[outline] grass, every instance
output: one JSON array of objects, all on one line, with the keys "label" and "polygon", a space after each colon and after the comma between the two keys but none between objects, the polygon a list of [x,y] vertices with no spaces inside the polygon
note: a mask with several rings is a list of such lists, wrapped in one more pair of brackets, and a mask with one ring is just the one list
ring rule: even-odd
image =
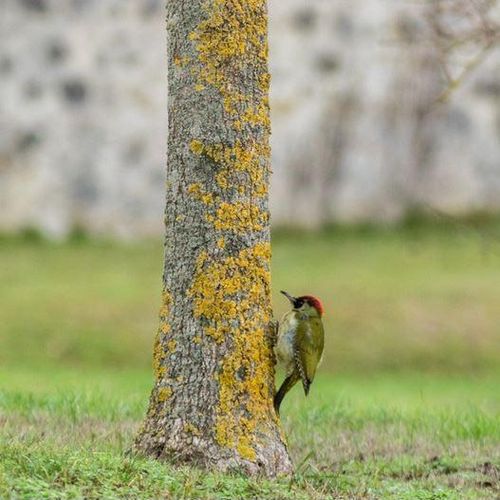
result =
[{"label": "grass", "polygon": [[500,468],[500,428],[498,414],[500,408],[495,377],[456,377],[410,374],[397,377],[381,374],[373,377],[321,375],[307,401],[297,388],[285,402],[282,413],[292,455],[298,467],[294,478],[275,482],[248,479],[237,475],[225,476],[187,468],[176,468],[150,460],[125,457],[125,452],[144,413],[151,380],[148,371],[71,370],[46,368],[35,373],[27,369],[2,370],[0,461],[0,497],[43,498],[156,498],[161,497],[194,498],[491,498],[497,493]]},{"label": "grass", "polygon": [[[495,368],[500,363],[498,299],[500,295],[500,223],[492,223],[479,232],[437,228],[433,226],[392,231],[351,231],[340,229],[319,235],[299,233],[276,234],[273,246],[273,281],[275,313],[279,317],[288,305],[278,291],[283,288],[293,294],[312,293],[317,295],[325,302],[327,339],[324,369],[338,372],[369,373],[380,370],[428,370],[458,372],[482,371]],[[128,245],[80,240],[60,245],[36,240],[0,239],[0,364],[48,364],[140,368],[149,367],[152,337],[156,328],[161,286],[162,246],[160,242],[146,242]]]},{"label": "grass", "polygon": [[[281,409],[296,470],[294,477],[272,482],[232,475],[228,476],[127,456],[125,452],[143,416],[151,386],[150,359],[160,293],[161,245],[156,242],[121,244],[77,238],[70,242],[57,244],[31,237],[0,239],[0,498],[297,498],[490,499],[500,495],[500,433],[499,360],[500,234],[498,222],[493,221],[476,228],[417,224],[396,231],[336,228],[319,235],[282,231],[274,236],[273,284],[276,291],[305,292],[319,295],[326,304],[327,349],[324,363],[307,401],[295,387]],[[278,292],[273,296],[277,316],[287,307]]]}]

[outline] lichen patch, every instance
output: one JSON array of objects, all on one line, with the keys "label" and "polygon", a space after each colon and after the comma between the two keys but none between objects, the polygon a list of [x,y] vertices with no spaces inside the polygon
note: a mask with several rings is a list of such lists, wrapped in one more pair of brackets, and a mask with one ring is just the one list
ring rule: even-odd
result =
[{"label": "lichen patch", "polygon": [[[235,195],[245,199],[266,198],[268,193],[269,163],[270,152],[269,145],[270,124],[268,95],[270,78],[267,67],[268,50],[267,43],[267,13],[265,0],[211,0],[206,7],[207,16],[189,36],[196,49],[198,65],[195,69],[195,90],[200,91],[211,88],[219,93],[225,114],[225,120],[238,138],[231,144],[224,142],[209,143],[195,136],[188,145],[193,155],[204,156],[212,161],[216,167],[215,180],[220,192],[231,191]],[[214,204],[213,210],[209,212],[208,218],[218,230],[232,230],[238,232],[261,230],[267,224],[267,214],[257,213],[258,207],[243,208],[236,199],[231,205],[222,196],[209,198],[202,186],[192,187],[191,194],[206,205]],[[233,83],[244,79],[250,73],[254,81],[252,93],[245,92]]]},{"label": "lichen patch", "polygon": [[166,336],[170,333],[171,329],[169,322],[169,317],[172,300],[171,294],[166,290],[164,290],[162,296],[162,302],[159,313],[159,327],[155,338],[153,350],[153,369],[156,381],[163,379],[166,373],[166,369],[164,363],[168,349],[166,346]]},{"label": "lichen patch", "polygon": [[217,377],[219,388],[219,405],[217,410],[216,439],[220,445],[236,449],[241,456],[250,460],[255,459],[256,431],[259,425],[265,425],[273,413],[272,400],[269,389],[269,375],[273,369],[272,352],[263,325],[270,324],[270,309],[263,298],[269,295],[270,278],[269,271],[270,248],[268,243],[261,243],[241,251],[235,256],[209,258],[208,252],[202,252],[198,258],[193,285],[189,293],[193,300],[195,317],[202,318],[206,324],[204,333],[218,343],[227,343],[229,353],[223,361]]}]

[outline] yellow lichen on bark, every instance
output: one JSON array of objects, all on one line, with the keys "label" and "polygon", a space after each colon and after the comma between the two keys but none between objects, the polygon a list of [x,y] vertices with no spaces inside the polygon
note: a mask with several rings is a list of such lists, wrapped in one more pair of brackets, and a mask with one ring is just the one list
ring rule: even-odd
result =
[{"label": "yellow lichen on bark", "polygon": [[[198,56],[198,64],[196,88],[211,86],[220,93],[227,120],[235,131],[240,133],[247,127],[258,127],[265,136],[260,140],[250,139],[242,141],[238,138],[232,146],[222,143],[208,144],[196,138],[191,141],[190,149],[193,154],[204,155],[212,160],[219,167],[216,176],[217,185],[222,190],[234,189],[240,196],[265,197],[268,193],[267,176],[269,172],[268,161],[270,154],[268,139],[270,128],[268,93],[270,77],[267,68],[267,56],[268,58],[266,0],[213,0],[207,4],[207,18],[199,24],[196,30],[191,33],[190,38],[195,44]],[[245,73],[252,68],[252,74],[256,76],[255,91],[247,95],[236,90],[233,82],[235,73]],[[199,194],[192,193],[199,199]]]},{"label": "yellow lichen on bark", "polygon": [[171,295],[168,291],[165,290],[162,295],[162,303],[159,314],[160,319],[158,331],[154,341],[153,356],[153,369],[156,380],[162,379],[166,373],[166,369],[164,365],[164,361],[166,356],[165,341],[165,337],[171,330],[168,320],[169,313],[172,300]]},{"label": "yellow lichen on bark", "polygon": [[243,115],[240,119],[241,122],[245,122],[254,125],[261,125],[268,126],[269,122],[268,110],[269,106],[268,99],[265,97],[257,107],[248,106]]},{"label": "yellow lichen on bark", "polygon": [[[221,446],[235,449],[241,457],[251,460],[255,459],[257,429],[266,425],[275,418],[270,387],[270,375],[273,371],[273,352],[267,337],[267,330],[271,317],[270,301],[270,246],[268,242],[258,243],[233,255],[226,247],[224,238],[230,233],[254,235],[268,229],[268,213],[265,202],[268,193],[269,161],[270,154],[269,139],[270,127],[268,93],[269,88],[266,0],[209,0],[206,5],[207,16],[189,36],[197,51],[198,67],[193,70],[195,90],[206,91],[208,98],[213,99],[213,90],[220,94],[225,123],[235,132],[232,142],[210,142],[194,137],[188,145],[192,154],[210,159],[216,166],[214,177],[218,190],[206,218],[221,235],[211,251],[204,250],[198,255],[193,283],[188,295],[192,298],[194,317],[203,318],[203,333],[218,344],[225,344],[228,352],[218,372],[219,398],[215,436]],[[201,202],[207,189],[196,183],[188,188],[189,194]],[[253,78],[251,91],[244,93],[235,82]]]},{"label": "yellow lichen on bark", "polygon": [[200,183],[195,183],[188,186],[188,193],[206,205],[210,205],[214,202],[214,198],[212,193],[208,193],[205,191]]},{"label": "yellow lichen on bark", "polygon": [[240,233],[251,231],[260,231],[264,228],[268,221],[268,212],[261,212],[257,206],[241,202],[231,203],[221,202],[217,208],[215,216],[211,215],[207,215],[207,220],[213,223],[216,230],[229,231]]},{"label": "yellow lichen on bark", "polygon": [[[203,318],[208,323],[204,330],[206,334],[219,342],[229,341],[230,353],[224,360],[220,371],[217,376],[219,385],[219,403],[216,426],[216,439],[221,446],[235,448],[242,457],[252,460],[255,456],[255,429],[269,421],[269,416],[274,415],[268,386],[269,374],[273,370],[271,349],[266,339],[265,325],[270,322],[270,308],[261,300],[269,294],[270,279],[269,270],[270,248],[268,243],[259,243],[253,247],[243,250],[236,256],[225,257],[218,260],[209,258],[205,251],[198,258],[193,286],[188,294],[193,298],[195,316]],[[243,400],[244,412],[240,411]]]},{"label": "yellow lichen on bark", "polygon": [[188,57],[184,57],[174,56],[173,61],[174,65],[179,67],[183,67],[187,65],[190,61],[190,58]]},{"label": "yellow lichen on bark", "polygon": [[161,379],[165,374],[166,370],[162,363],[164,354],[161,342],[161,336],[159,330],[155,338],[153,352],[153,370],[156,380]]},{"label": "yellow lichen on bark", "polygon": [[265,197],[268,191],[267,186],[267,178],[265,174],[267,170],[265,161],[270,157],[270,148],[265,142],[261,143],[251,142],[245,145],[238,139],[233,146],[229,146],[221,144],[209,145],[204,146],[203,153],[218,165],[219,169],[216,178],[217,183],[221,189],[228,189],[229,186],[237,189],[241,187],[240,193],[249,195],[251,194],[256,197]]},{"label": "yellow lichen on bark", "polygon": [[196,436],[201,436],[202,434],[202,432],[195,426],[191,423],[188,422],[184,424],[184,432],[195,435]]},{"label": "yellow lichen on bark", "polygon": [[158,401],[160,402],[164,402],[168,400],[172,395],[173,390],[169,387],[160,387],[158,390]]},{"label": "yellow lichen on bark", "polygon": [[193,153],[198,155],[202,154],[204,147],[202,142],[198,140],[194,139],[193,139],[190,144],[190,148]]},{"label": "yellow lichen on bark", "polygon": [[266,0],[213,0],[207,4],[208,17],[198,25],[197,29],[190,34],[190,39],[195,42],[200,66],[197,85],[207,84],[216,87],[223,95],[226,112],[236,115],[241,111],[241,105],[245,103],[252,103],[254,96],[247,96],[237,93],[232,85],[232,79],[228,77],[227,72],[241,71],[250,64],[255,69],[260,69],[267,74],[267,59],[268,58]]},{"label": "yellow lichen on bark", "polygon": [[[195,154],[204,155],[212,160],[219,168],[216,177],[216,181],[221,190],[226,190],[230,187],[235,188],[241,195],[250,194],[256,197],[266,197],[268,190],[265,174],[267,170],[263,160],[270,157],[270,147],[265,143],[250,142],[246,146],[238,139],[233,146],[228,146],[221,143],[210,145],[204,145],[201,141],[193,140],[190,150]],[[204,191],[200,184],[192,184],[188,189],[188,193],[200,199]],[[257,116],[248,120],[259,120]]]}]

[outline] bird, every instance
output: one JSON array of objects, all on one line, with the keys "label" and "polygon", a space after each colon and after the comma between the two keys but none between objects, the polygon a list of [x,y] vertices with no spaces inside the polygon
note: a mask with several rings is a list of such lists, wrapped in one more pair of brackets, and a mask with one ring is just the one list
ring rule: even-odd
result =
[{"label": "bird", "polygon": [[321,361],[324,347],[324,330],[322,319],[324,310],[321,301],[316,297],[309,295],[294,297],[285,291],[280,292],[288,298],[293,308],[285,314],[277,326],[277,340],[275,348],[275,353],[278,361],[285,369],[286,377],[274,397],[274,409],[279,416],[280,404],[287,393],[300,379],[306,396],[314,379],[317,368]]}]

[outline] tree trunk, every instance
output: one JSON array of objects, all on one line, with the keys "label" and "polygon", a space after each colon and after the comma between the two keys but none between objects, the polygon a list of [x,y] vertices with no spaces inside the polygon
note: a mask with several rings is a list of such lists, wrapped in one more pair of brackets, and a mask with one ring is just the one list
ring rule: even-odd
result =
[{"label": "tree trunk", "polygon": [[273,337],[271,333],[270,276],[270,247],[268,193],[270,169],[267,49],[267,9],[266,0],[168,0],[168,40],[169,120],[165,256],[163,302],[154,350],[155,381],[146,418],[135,443],[136,450],[147,455],[222,470],[240,470],[272,476],[291,472],[292,467],[278,419],[273,409],[274,375]]}]

